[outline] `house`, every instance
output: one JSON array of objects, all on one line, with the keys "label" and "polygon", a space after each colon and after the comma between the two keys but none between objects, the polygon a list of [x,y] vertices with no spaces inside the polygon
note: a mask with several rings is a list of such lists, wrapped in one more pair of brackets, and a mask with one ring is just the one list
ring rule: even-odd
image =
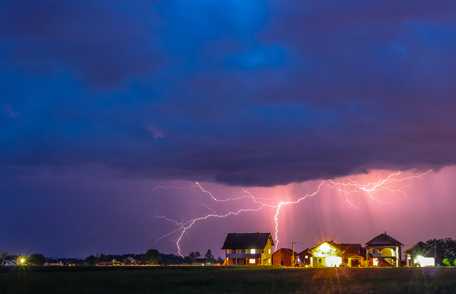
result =
[{"label": "house", "polygon": [[331,241],[324,241],[315,246],[309,249],[312,255],[311,258],[311,267],[339,267],[342,263],[342,252],[335,242]]},{"label": "house", "polygon": [[306,267],[310,267],[311,265],[311,261],[312,253],[310,249],[308,248],[299,253],[296,261],[298,266]]},{"label": "house", "polygon": [[272,265],[279,266],[293,266],[297,264],[298,256],[298,254],[292,250],[288,248],[281,248],[273,253],[272,256]]},{"label": "house", "polygon": [[406,251],[406,266],[415,266],[422,267],[435,266],[436,262],[435,255],[436,257],[435,247],[428,246],[423,242],[419,242],[411,248]]},{"label": "house", "polygon": [[271,233],[229,233],[226,238],[222,249],[225,250],[226,257],[223,265],[271,265],[272,263],[271,256],[272,258],[272,247],[274,244]]},{"label": "house", "polygon": [[365,252],[361,244],[337,243],[333,241],[325,241],[305,251],[304,260],[304,265],[308,265],[312,267],[337,267],[341,266],[354,267],[360,267],[365,264],[364,259]]},{"label": "house", "polygon": [[336,244],[342,252],[342,263],[347,266],[350,267],[361,267],[365,265],[365,261],[366,251],[364,247],[361,244],[343,243]]},{"label": "house", "polygon": [[3,260],[1,264],[1,266],[10,267],[17,266],[17,261],[18,257],[16,256],[6,256]]},{"label": "house", "polygon": [[380,266],[399,267],[401,259],[401,250],[403,244],[392,237],[385,232],[375,237],[366,243],[366,260],[368,261],[368,265],[376,267]]}]

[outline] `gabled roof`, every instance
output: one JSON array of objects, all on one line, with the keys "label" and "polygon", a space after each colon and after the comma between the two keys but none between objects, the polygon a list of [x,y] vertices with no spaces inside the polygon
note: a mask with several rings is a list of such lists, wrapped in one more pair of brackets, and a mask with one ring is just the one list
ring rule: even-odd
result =
[{"label": "gabled roof", "polygon": [[353,256],[365,256],[365,250],[361,244],[349,243],[337,243],[333,241],[324,241],[309,249],[304,250],[307,252],[304,252],[304,251],[300,254],[304,253],[305,254],[310,253],[322,244],[327,243],[340,252],[340,254],[348,255]]},{"label": "gabled roof", "polygon": [[366,243],[367,246],[399,246],[403,245],[403,244],[392,237],[390,236],[385,232],[373,238],[373,239]]},{"label": "gabled roof", "polygon": [[431,245],[433,244],[427,244],[423,242],[420,241],[411,248],[407,250],[406,251],[407,254],[416,255],[418,254],[423,256],[426,257],[431,257],[435,254],[434,251],[435,247]]},{"label": "gabled roof", "polygon": [[300,256],[311,255],[312,255],[312,253],[310,249],[311,248],[307,248],[305,249],[299,253]]},{"label": "gabled roof", "polygon": [[229,233],[226,238],[222,249],[259,249],[264,248],[270,239],[272,245],[274,244],[271,233]]},{"label": "gabled roof", "polygon": [[316,250],[322,247],[319,247],[326,243],[327,244],[333,249],[334,253],[340,254],[342,253],[341,249],[338,244],[333,241],[323,241],[314,246],[309,249],[312,255],[315,255]]},{"label": "gabled roof", "polygon": [[338,244],[331,240],[332,241],[323,241],[318,243],[314,246],[308,249],[311,252],[317,248],[324,243],[327,243],[338,250],[340,250],[339,246],[338,245]]},{"label": "gabled roof", "polygon": [[361,244],[343,243],[339,244],[337,244],[337,245],[343,253],[345,255],[350,255],[365,256],[365,250]]},{"label": "gabled roof", "polygon": [[[289,248],[281,248],[279,249],[272,254],[275,255],[279,253],[292,255],[294,253],[292,252],[294,251]],[[298,255],[298,253],[296,252],[294,252],[295,255]]]}]

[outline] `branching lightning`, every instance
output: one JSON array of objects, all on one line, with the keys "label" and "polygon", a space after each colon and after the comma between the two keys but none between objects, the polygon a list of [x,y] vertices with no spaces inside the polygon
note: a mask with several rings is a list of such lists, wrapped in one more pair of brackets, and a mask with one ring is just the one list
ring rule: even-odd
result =
[{"label": "branching lightning", "polygon": [[376,180],[364,183],[360,183],[350,178],[339,180],[334,179],[321,181],[318,185],[315,191],[305,194],[294,200],[282,200],[272,204],[264,197],[259,197],[255,195],[247,189],[241,189],[245,195],[236,197],[220,199],[198,182],[194,183],[195,187],[204,194],[208,196],[211,201],[221,203],[234,202],[245,203],[240,200],[249,200],[255,207],[244,207],[222,213],[218,213],[207,205],[201,204],[212,213],[206,215],[193,218],[186,221],[179,221],[163,216],[156,217],[176,226],[176,229],[158,238],[156,242],[163,239],[177,234],[176,244],[177,252],[180,256],[183,256],[181,243],[186,234],[191,230],[194,225],[212,219],[221,219],[240,215],[246,213],[254,213],[259,212],[265,209],[271,209],[274,211],[272,220],[273,221],[275,248],[277,249],[280,243],[280,217],[285,207],[298,205],[305,200],[317,196],[325,185],[345,195],[345,202],[352,208],[359,208],[346,196],[356,193],[362,193],[368,196],[368,200],[379,201],[375,196],[376,192],[386,191],[392,193],[399,193],[406,196],[406,192],[397,186],[405,182],[424,177],[433,171],[429,170],[425,172],[403,176],[401,171],[391,173],[386,176]]}]

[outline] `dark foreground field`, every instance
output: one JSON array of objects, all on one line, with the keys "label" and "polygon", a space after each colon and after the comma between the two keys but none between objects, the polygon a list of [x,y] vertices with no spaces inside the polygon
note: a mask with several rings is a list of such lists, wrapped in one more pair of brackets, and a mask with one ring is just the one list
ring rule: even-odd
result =
[{"label": "dark foreground field", "polygon": [[446,268],[406,269],[339,269],[305,270],[234,268],[144,268],[140,269],[116,268],[107,269],[95,268],[70,268],[62,269],[40,268],[20,270],[0,270],[0,294],[19,293],[140,293],[262,293],[456,293],[456,269]]}]

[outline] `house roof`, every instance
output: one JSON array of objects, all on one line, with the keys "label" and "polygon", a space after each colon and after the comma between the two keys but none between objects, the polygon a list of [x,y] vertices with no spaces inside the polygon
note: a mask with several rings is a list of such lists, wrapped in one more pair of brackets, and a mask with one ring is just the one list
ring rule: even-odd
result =
[{"label": "house roof", "polygon": [[333,241],[324,241],[309,249],[304,250],[301,254],[308,254],[308,253],[312,254],[312,251],[322,244],[327,243],[337,250],[340,251],[341,254],[355,256],[353,255],[360,256],[364,256],[365,254],[365,250],[361,244],[349,243],[337,243]]},{"label": "house roof", "polygon": [[418,254],[427,257],[431,257],[435,254],[434,251],[435,247],[431,245],[433,244],[427,244],[423,242],[420,241],[412,247],[406,251],[407,254],[414,255]]},{"label": "house roof", "polygon": [[341,251],[343,251],[344,255],[354,255],[363,256],[365,255],[365,251],[362,245],[360,244],[342,243],[341,244],[337,244]]},{"label": "house roof", "polygon": [[305,249],[299,253],[300,256],[311,255],[312,253],[310,249],[308,248]]},{"label": "house roof", "polygon": [[274,244],[271,233],[229,233],[226,238],[222,249],[255,249],[264,248],[269,240],[271,241],[271,244]]},{"label": "house roof", "polygon": [[[288,248],[281,248],[279,249],[273,253],[273,255],[281,253],[282,254],[287,254],[292,255],[293,253],[293,250],[292,250]],[[298,253],[296,252],[294,252],[295,255],[298,255]]]},{"label": "house roof", "polygon": [[399,246],[403,245],[403,244],[392,237],[385,232],[375,237],[365,244],[368,246]]},{"label": "house roof", "polygon": [[308,249],[311,252],[317,248],[324,243],[327,243],[338,250],[340,250],[339,246],[338,245],[338,244],[331,240],[332,241],[323,241]]}]

